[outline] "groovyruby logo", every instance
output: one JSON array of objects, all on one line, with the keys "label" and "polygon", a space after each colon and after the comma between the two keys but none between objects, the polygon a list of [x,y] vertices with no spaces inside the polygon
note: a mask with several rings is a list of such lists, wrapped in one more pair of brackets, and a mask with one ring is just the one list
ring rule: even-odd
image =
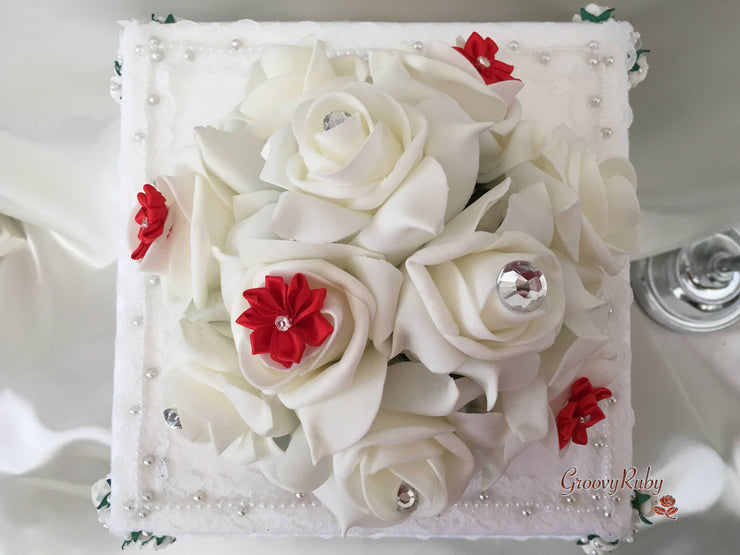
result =
[{"label": "groovyruby logo", "polygon": [[677,520],[677,516],[673,516],[677,513],[678,509],[675,505],[676,501],[674,497],[670,495],[665,495],[659,499],[659,505],[655,505],[653,508],[654,513],[663,516],[672,520]]}]

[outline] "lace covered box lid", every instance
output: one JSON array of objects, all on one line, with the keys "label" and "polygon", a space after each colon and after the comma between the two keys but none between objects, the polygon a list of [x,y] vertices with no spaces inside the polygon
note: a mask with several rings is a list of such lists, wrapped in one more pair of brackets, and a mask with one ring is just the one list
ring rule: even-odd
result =
[{"label": "lace covered box lid", "polygon": [[[262,23],[247,21],[224,24],[200,24],[184,21],[173,24],[125,23],[119,52],[122,63],[120,227],[125,230],[133,219],[136,194],[159,175],[177,174],[183,151],[195,142],[194,127],[222,124],[244,98],[252,65],[271,45],[294,44],[312,34],[324,43],[329,58],[348,55],[366,59],[369,50],[400,48],[421,52],[434,40],[451,45],[475,31],[499,44],[498,59],[515,67],[514,74],[524,85],[516,97],[521,106],[521,121],[532,120],[547,134],[564,124],[585,141],[597,159],[628,155],[628,128],[631,121],[627,73],[636,60],[631,25],[622,22],[590,23],[449,23],[427,24],[366,23]],[[183,437],[171,409],[166,375],[169,362],[179,354],[180,317],[172,314],[171,288],[164,288],[158,273],[146,271],[131,259],[130,241],[121,237],[118,276],[118,329],[116,343],[110,529],[119,532],[146,529],[158,534],[291,535],[330,537],[343,533],[331,511],[311,492],[290,492],[271,483],[257,464],[248,465],[218,454],[212,442],[193,442]],[[481,484],[480,463],[462,496],[437,516],[413,516],[391,527],[351,527],[347,535],[438,537],[579,537],[592,532],[606,539],[623,538],[631,532],[630,493],[578,488],[565,495],[576,477],[586,479],[618,478],[631,464],[631,436],[629,318],[631,296],[625,267],[607,277],[595,294],[602,304],[588,313],[590,321],[608,340],[617,373],[608,385],[613,397],[600,403],[606,418],[588,429],[588,442],[557,452],[536,441],[509,460],[503,475],[485,490]],[[229,320],[217,310],[206,320]]]}]

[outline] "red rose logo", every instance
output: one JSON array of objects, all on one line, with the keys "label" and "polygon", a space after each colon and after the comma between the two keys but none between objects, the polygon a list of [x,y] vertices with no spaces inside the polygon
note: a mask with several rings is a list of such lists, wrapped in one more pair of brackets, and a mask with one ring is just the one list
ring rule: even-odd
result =
[{"label": "red rose logo", "polygon": [[661,506],[655,506],[653,510],[657,514],[662,515],[668,518],[673,520],[677,520],[677,517],[673,516],[678,510],[675,506],[675,497],[667,495],[660,498],[659,502]]}]

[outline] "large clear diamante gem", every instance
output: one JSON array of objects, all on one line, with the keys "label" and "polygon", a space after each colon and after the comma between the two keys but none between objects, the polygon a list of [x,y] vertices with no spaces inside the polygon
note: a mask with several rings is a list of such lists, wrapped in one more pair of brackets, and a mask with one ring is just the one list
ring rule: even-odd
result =
[{"label": "large clear diamante gem", "polygon": [[181,421],[178,414],[175,409],[169,408],[163,411],[164,419],[166,423],[170,428],[177,429],[182,429]]},{"label": "large clear diamante gem", "polygon": [[280,331],[287,331],[292,325],[291,319],[284,315],[281,315],[275,318],[275,324],[276,328]]},{"label": "large clear diamante gem", "polygon": [[505,307],[514,312],[521,313],[527,313],[532,312],[542,306],[546,299],[547,293],[547,282],[543,273],[531,262],[521,260],[508,263],[501,271],[497,279],[497,288],[499,297]]},{"label": "large clear diamante gem", "polygon": [[404,482],[399,487],[397,494],[397,511],[409,513],[415,510],[419,500],[419,493],[411,486]]},{"label": "large clear diamante gem", "polygon": [[333,111],[325,115],[323,122],[323,130],[327,131],[339,125],[351,117],[351,114],[345,111]]}]

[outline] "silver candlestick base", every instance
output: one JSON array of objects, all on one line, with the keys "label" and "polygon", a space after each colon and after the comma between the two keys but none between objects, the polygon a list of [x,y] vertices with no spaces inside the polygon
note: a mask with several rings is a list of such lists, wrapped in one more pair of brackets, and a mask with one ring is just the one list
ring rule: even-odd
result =
[{"label": "silver candlestick base", "polygon": [[718,330],[727,327],[740,320],[740,231],[733,229],[713,236],[677,250],[634,262],[631,266],[631,283],[637,302],[648,315],[663,326],[679,332],[705,332]]}]

